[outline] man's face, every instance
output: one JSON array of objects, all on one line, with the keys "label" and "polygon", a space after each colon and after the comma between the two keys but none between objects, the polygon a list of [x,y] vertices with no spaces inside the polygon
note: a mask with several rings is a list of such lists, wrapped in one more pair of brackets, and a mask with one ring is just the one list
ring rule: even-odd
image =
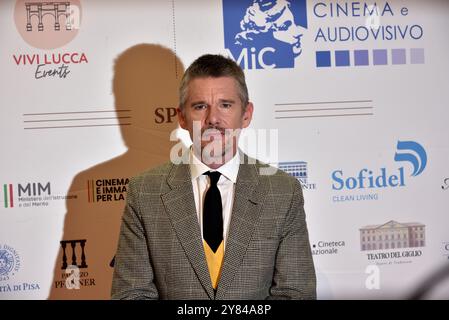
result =
[{"label": "man's face", "polygon": [[228,129],[240,129],[248,127],[252,118],[253,107],[252,103],[248,103],[244,112],[242,104],[238,92],[236,80],[230,77],[207,78],[195,78],[189,84],[187,90],[187,98],[185,103],[183,112],[178,108],[178,117],[180,125],[183,129],[188,130],[191,138],[194,143],[194,149],[195,155],[201,159],[212,168],[221,166],[223,163],[228,161],[237,152],[238,134],[234,131]]}]

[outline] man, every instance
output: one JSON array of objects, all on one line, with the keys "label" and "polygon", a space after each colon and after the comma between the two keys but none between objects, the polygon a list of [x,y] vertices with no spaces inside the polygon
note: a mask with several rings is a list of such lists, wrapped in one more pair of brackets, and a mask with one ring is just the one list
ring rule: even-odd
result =
[{"label": "man", "polygon": [[146,172],[130,181],[116,258],[112,289],[112,299],[316,299],[316,280],[303,207],[303,198],[299,181],[280,171],[272,170],[271,175],[261,174],[263,165],[240,153],[237,147],[238,131],[249,126],[252,118],[253,106],[249,100],[243,72],[234,61],[219,55],[204,55],[196,60],[186,71],[181,82],[178,115],[180,126],[189,131],[193,144],[188,155],[189,163],[175,164],[171,162]]}]

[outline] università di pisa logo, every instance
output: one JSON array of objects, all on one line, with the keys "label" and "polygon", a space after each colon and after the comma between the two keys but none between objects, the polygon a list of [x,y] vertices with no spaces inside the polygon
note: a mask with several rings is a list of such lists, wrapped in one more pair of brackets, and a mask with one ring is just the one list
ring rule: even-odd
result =
[{"label": "universit\u00e0 di pisa logo", "polygon": [[14,282],[14,277],[18,272],[21,267],[21,262],[20,257],[17,251],[12,247],[6,244],[0,244],[0,301],[3,296],[10,297],[10,293],[15,293],[36,290],[40,290],[40,284],[35,282],[31,282],[25,281],[21,279],[20,282]]},{"label": "universit\u00e0 di pisa logo", "polygon": [[75,65],[85,64],[88,63],[88,57],[84,52],[78,51],[67,51],[58,49],[63,47],[75,39],[79,32],[81,25],[81,4],[80,0],[61,1],[30,0],[17,0],[14,9],[14,19],[16,28],[18,33],[27,44],[32,47],[40,50],[34,53],[28,51],[25,53],[17,52],[12,55],[12,61],[17,67],[22,68],[33,67],[35,79],[54,78],[66,78],[72,72],[71,68]]},{"label": "universit\u00e0 di pisa logo", "polygon": [[10,277],[15,275],[19,271],[20,267],[20,257],[16,250],[12,247],[6,244],[0,245],[0,281],[5,281],[10,279]]}]

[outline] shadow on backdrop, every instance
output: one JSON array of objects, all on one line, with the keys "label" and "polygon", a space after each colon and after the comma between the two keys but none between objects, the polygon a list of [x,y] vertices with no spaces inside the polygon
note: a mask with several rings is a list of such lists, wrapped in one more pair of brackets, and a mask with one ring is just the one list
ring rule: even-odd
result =
[{"label": "shadow on backdrop", "polygon": [[[65,203],[67,209],[61,243],[54,269],[54,274],[49,299],[109,299],[113,269],[110,265],[115,254],[126,193],[127,179],[147,169],[158,165],[169,160],[170,148],[177,142],[169,141],[170,134],[177,126],[175,109],[178,103],[178,86],[184,70],[182,63],[171,50],[157,45],[149,44],[139,44],[128,49],[116,58],[114,68],[113,91],[115,102],[115,110],[119,123],[122,137],[127,149],[125,153],[89,168],[77,174],[72,181],[68,194],[77,195],[77,200],[70,200]],[[96,130],[112,130],[108,127],[98,127],[95,129],[87,128],[94,136]],[[67,289],[66,284],[76,288],[78,276],[80,288]],[[71,270],[69,265],[77,265],[79,272]],[[104,143],[119,144],[119,141],[104,141]]]},{"label": "shadow on backdrop", "polygon": [[[431,274],[426,277],[417,287],[413,293],[406,299],[410,300],[423,300],[432,299],[431,294],[438,290],[441,285],[449,281],[449,264],[445,264],[436,270]],[[444,297],[435,298],[439,300],[442,299],[449,300],[449,292],[445,291],[447,292]]]}]

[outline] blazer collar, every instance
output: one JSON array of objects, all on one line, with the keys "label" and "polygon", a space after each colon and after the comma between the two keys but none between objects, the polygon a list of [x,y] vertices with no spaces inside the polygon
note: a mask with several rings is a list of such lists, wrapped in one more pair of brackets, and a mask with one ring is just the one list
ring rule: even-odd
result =
[{"label": "blazer collar", "polygon": [[226,248],[222,270],[216,294],[216,299],[225,299],[228,288],[232,283],[236,273],[239,269],[242,262],[253,233],[258,222],[268,185],[259,183],[259,175],[258,170],[255,164],[248,164],[248,158],[245,154],[241,163],[234,194],[234,202]]},{"label": "blazer collar", "polygon": [[194,198],[189,167],[186,163],[178,165],[173,165],[167,178],[167,182],[171,190],[161,196],[166,211],[181,245],[190,263],[203,287],[207,293],[210,299],[214,299],[215,295],[212,287],[201,238],[201,233],[196,212],[196,207],[194,202]]}]

